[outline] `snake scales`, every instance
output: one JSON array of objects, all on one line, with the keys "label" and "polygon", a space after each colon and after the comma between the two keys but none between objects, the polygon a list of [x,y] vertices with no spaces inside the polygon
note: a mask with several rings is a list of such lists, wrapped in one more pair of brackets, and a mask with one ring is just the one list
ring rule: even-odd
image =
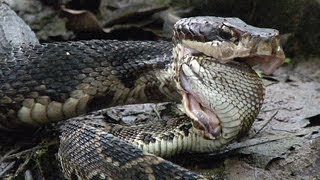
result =
[{"label": "snake scales", "polygon": [[[183,152],[210,152],[227,144],[247,131],[260,110],[264,92],[262,82],[249,65],[260,65],[265,72],[269,73],[283,62],[284,57],[276,30],[253,27],[236,18],[202,17],[180,19],[175,25],[174,30],[173,46],[170,42],[98,40],[52,43],[34,45],[10,46],[1,52],[0,71],[0,128],[8,130],[16,129],[69,119],[61,124],[60,148],[58,156],[66,177],[70,179],[76,178],[85,179],[171,179],[175,178],[192,179],[205,179],[203,177],[171,163],[155,155],[166,157]],[[179,102],[181,97],[185,113],[191,118],[183,116],[141,125],[127,126],[108,122],[102,111],[93,112],[85,116],[79,116],[103,107],[132,103],[174,101]]]}]

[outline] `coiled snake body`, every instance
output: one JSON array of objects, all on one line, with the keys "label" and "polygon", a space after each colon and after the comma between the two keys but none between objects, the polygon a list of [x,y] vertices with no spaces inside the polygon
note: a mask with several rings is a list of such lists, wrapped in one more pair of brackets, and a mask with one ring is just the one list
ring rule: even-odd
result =
[{"label": "coiled snake body", "polygon": [[[64,172],[67,178],[100,179],[170,179],[174,178],[199,179],[203,177],[155,156],[169,156],[183,152],[210,152],[229,143],[248,130],[259,111],[263,100],[263,89],[262,82],[248,64],[253,65],[260,64],[267,74],[284,61],[284,55],[279,44],[278,31],[271,29],[264,29],[251,26],[236,18],[202,17],[179,19],[174,28],[174,44],[167,42],[98,40],[71,42],[52,43],[19,47],[11,47],[1,53],[0,70],[0,128],[5,129],[15,129],[68,119],[68,121],[61,123],[61,143],[58,155]],[[183,116],[143,125],[127,126],[109,123],[100,111],[84,116],[78,116],[101,107],[108,107],[121,104],[150,102],[179,101],[181,96],[185,113],[191,118]]]}]

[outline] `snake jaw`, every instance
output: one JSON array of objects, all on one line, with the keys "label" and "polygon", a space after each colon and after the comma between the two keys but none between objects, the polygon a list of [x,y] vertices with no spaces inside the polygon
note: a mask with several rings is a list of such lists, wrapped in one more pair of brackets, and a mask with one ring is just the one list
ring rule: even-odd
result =
[{"label": "snake jaw", "polygon": [[241,20],[236,18],[206,17],[193,17],[195,18],[180,19],[174,27],[174,40],[175,44],[179,43],[183,46],[208,56],[212,57],[222,63],[227,63],[234,60],[236,58],[260,69],[266,74],[270,74],[279,66],[284,63],[285,57],[280,41],[279,35],[279,31],[274,29],[253,27],[247,24]]},{"label": "snake jaw", "polygon": [[199,130],[200,135],[207,139],[213,140],[217,137],[221,135],[221,130],[220,121],[216,115],[212,112],[206,108],[201,105],[191,94],[187,93],[183,93],[183,105],[187,115],[191,118],[193,119],[193,124],[195,129]]},{"label": "snake jaw", "polygon": [[192,89],[191,89],[185,74],[182,72],[180,76],[181,80],[182,94],[183,99],[182,100],[183,105],[187,115],[191,118],[194,126],[198,131],[204,138],[212,140],[221,135],[222,128],[220,124],[220,121],[216,114],[212,110],[205,106],[200,97],[195,93],[193,93]]}]

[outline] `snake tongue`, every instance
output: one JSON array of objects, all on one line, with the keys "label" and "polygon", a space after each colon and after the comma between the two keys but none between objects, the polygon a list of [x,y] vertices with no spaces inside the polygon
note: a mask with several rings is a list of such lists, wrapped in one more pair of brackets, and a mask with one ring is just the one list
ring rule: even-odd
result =
[{"label": "snake tongue", "polygon": [[182,79],[182,85],[185,91],[185,92],[182,93],[183,97],[183,105],[186,112],[189,117],[193,119],[193,123],[195,128],[199,130],[203,135],[205,138],[210,139],[214,139],[221,134],[221,130],[220,121],[214,112],[213,112],[204,106],[203,106],[199,97],[192,92],[189,88],[187,80],[183,76]]}]

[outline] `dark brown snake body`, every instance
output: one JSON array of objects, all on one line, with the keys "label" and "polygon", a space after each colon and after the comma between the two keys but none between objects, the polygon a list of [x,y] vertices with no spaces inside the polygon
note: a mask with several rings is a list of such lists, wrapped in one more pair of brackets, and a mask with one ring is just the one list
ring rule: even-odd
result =
[{"label": "dark brown snake body", "polygon": [[[283,62],[284,56],[279,42],[277,30],[257,28],[248,25],[236,18],[196,17],[181,20],[176,23],[174,30],[174,45],[168,42],[99,40],[53,43],[25,46],[12,46],[0,53],[0,128],[5,129],[14,129],[70,119],[60,125],[61,130],[59,156],[66,177],[71,179],[75,177],[86,179],[199,179],[203,177],[171,163],[155,155],[166,157],[183,152],[209,152],[222,147],[247,132],[261,107],[264,92],[262,82],[249,65],[262,64],[262,68],[268,73]],[[190,118],[183,116],[143,125],[126,126],[109,123],[101,110],[85,116],[78,116],[97,109],[121,104],[150,102],[179,101],[182,94],[184,111]]]}]

